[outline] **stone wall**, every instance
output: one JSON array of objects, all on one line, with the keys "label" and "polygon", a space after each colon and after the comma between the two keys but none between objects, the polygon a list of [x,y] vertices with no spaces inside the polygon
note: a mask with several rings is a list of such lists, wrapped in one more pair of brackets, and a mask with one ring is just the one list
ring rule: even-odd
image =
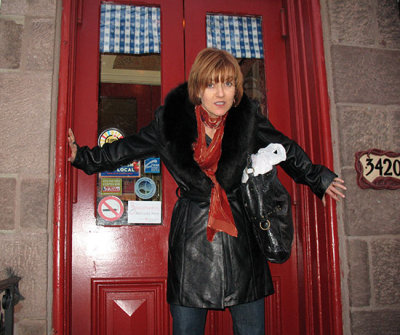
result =
[{"label": "stone wall", "polygon": [[400,15],[397,0],[322,0],[321,4],[330,99],[336,170],[340,171],[348,186],[347,197],[343,204],[339,206],[339,230],[341,247],[342,287],[344,334],[361,335],[369,335],[400,334],[400,191],[361,189],[356,182],[355,160],[354,153],[372,148],[400,152]]},{"label": "stone wall", "polygon": [[51,233],[52,183],[53,164],[52,159],[52,136],[56,94],[53,83],[58,79],[54,76],[55,66],[54,56],[55,50],[56,16],[56,0],[2,0],[0,10],[0,132],[2,136],[0,152],[0,207],[2,211],[0,217],[0,279],[5,279],[5,267],[10,267],[21,277],[20,290],[25,299],[15,307],[15,334],[19,335],[30,334],[45,335],[50,325],[51,294],[49,295],[49,280],[51,272],[51,257],[49,263],[49,240]]}]

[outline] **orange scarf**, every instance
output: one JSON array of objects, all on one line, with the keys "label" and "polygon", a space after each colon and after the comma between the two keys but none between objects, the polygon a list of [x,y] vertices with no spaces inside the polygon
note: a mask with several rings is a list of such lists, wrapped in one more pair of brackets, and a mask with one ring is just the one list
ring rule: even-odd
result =
[{"label": "orange scarf", "polygon": [[221,154],[221,147],[224,130],[225,122],[227,114],[224,115],[222,121],[216,130],[213,138],[211,144],[207,147],[205,136],[205,127],[202,121],[201,112],[202,106],[198,105],[195,110],[197,123],[198,138],[196,143],[194,145],[194,159],[199,165],[201,169],[212,181],[214,185],[211,192],[210,206],[208,218],[207,233],[207,240],[212,241],[216,233],[221,231],[233,236],[237,237],[238,233],[235,225],[234,220],[228,199],[226,193],[216,179],[215,175]]}]

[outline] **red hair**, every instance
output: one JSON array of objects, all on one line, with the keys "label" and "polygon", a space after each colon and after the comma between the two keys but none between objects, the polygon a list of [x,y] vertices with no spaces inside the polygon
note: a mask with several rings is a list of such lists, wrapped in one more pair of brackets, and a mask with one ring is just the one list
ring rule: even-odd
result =
[{"label": "red hair", "polygon": [[211,82],[228,81],[233,81],[235,84],[235,107],[239,104],[243,95],[243,76],[239,65],[236,59],[231,54],[226,51],[213,48],[206,48],[199,52],[193,64],[189,75],[188,84],[189,98],[193,104],[197,105],[201,104],[200,94]]}]

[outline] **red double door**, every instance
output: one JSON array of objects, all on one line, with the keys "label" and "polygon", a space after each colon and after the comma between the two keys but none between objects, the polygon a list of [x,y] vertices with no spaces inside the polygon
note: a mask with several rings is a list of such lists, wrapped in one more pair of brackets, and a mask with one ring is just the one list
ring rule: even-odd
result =
[{"label": "red double door", "polygon": [[[98,205],[96,201],[97,176],[86,176],[82,171],[75,172],[75,185],[73,197],[70,253],[71,265],[70,330],[73,335],[88,334],[150,334],[170,334],[171,323],[166,295],[168,235],[172,208],[176,199],[175,192],[176,185],[163,166],[162,168],[161,196],[162,220],[160,225],[97,225]],[[220,0],[143,0],[116,2],[125,5],[153,6],[160,8],[161,52],[161,91],[143,85],[130,92],[137,95],[135,100],[142,103],[152,97],[152,102],[143,107],[137,106],[137,128],[147,122],[150,117],[143,111],[161,103],[168,91],[186,79],[197,52],[206,47],[206,14],[218,14],[260,17],[262,21],[265,87],[269,117],[278,128],[290,136],[289,111],[285,41],[282,37],[281,0],[226,1]],[[76,66],[74,86],[72,123],[78,143],[92,146],[97,143],[99,128],[98,122],[100,73],[99,34],[101,0],[84,0],[77,14]],[[299,334],[297,272],[297,251],[294,245],[293,255],[286,264],[271,266],[276,293],[266,299],[266,334]],[[207,334],[232,334],[230,313],[226,311],[210,311],[207,322]],[[284,184],[291,190],[291,182],[282,175]]]}]

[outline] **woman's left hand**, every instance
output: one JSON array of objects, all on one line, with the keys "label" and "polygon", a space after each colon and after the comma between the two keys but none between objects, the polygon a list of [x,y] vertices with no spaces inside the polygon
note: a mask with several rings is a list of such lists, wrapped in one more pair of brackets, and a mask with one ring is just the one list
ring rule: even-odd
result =
[{"label": "woman's left hand", "polygon": [[326,201],[325,196],[328,195],[332,198],[337,201],[340,201],[341,198],[345,198],[343,191],[347,189],[344,184],[344,180],[343,180],[339,178],[335,178],[331,184],[330,184],[325,193],[325,194],[322,199],[323,204],[325,207]]},{"label": "woman's left hand", "polygon": [[72,163],[73,163],[76,157],[78,147],[75,141],[75,137],[73,132],[72,129],[69,128],[68,133],[68,143],[71,150],[71,156],[67,159]]}]

